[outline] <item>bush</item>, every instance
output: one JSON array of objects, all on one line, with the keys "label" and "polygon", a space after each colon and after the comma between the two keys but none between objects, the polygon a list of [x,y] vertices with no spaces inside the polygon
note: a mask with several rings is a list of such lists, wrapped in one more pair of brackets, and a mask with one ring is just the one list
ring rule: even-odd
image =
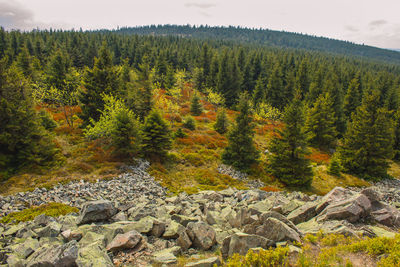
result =
[{"label": "bush", "polygon": [[188,135],[187,134],[183,132],[181,128],[177,128],[179,129],[174,133],[174,138],[184,138]]},{"label": "bush", "polygon": [[235,254],[222,266],[229,267],[241,267],[250,266],[269,267],[286,266],[289,253],[289,247],[279,247],[275,249],[271,248],[267,250],[261,250],[257,253],[250,249],[248,253],[244,256],[239,255]]},{"label": "bush", "polygon": [[122,100],[120,100],[110,95],[104,95],[103,100],[105,103],[104,109],[101,113],[99,121],[95,122],[91,120],[92,125],[90,125],[85,129],[84,133],[87,138],[92,140],[101,138],[106,140],[109,146],[113,147],[116,154],[124,155],[132,153],[137,150],[138,140],[138,135],[139,123],[134,113],[126,107]]},{"label": "bush", "polygon": [[214,128],[218,133],[223,134],[227,132],[228,130],[229,123],[227,118],[226,113],[224,109],[218,112],[215,125],[214,123]]},{"label": "bush", "polygon": [[328,167],[328,173],[335,176],[340,176],[340,171],[341,173],[342,168],[340,164],[340,162],[337,156],[335,154],[331,159],[330,163]]},{"label": "bush", "polygon": [[195,130],[196,126],[195,125],[195,121],[193,117],[189,116],[185,119],[185,120],[183,124],[183,128],[184,127],[190,130]]},{"label": "bush", "polygon": [[41,124],[45,129],[50,131],[54,130],[57,126],[57,124],[55,121],[47,111],[43,110],[42,109],[39,113],[40,121],[41,119]]},{"label": "bush", "polygon": [[171,149],[170,131],[168,126],[164,119],[161,116],[159,112],[154,110],[146,117],[142,132],[142,152],[147,156],[154,159],[158,159],[163,158],[167,155],[167,150]]},{"label": "bush", "polygon": [[195,116],[199,116],[203,112],[203,108],[200,102],[200,99],[198,95],[197,94],[193,96],[190,109],[192,114]]}]

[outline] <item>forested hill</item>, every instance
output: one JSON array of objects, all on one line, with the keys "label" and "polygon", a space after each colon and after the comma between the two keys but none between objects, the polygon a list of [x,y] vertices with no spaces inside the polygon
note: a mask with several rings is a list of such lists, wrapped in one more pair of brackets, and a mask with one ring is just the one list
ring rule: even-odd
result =
[{"label": "forested hill", "polygon": [[319,37],[296,33],[263,29],[254,29],[230,26],[230,27],[191,26],[189,25],[184,26],[176,25],[153,25],[147,26],[120,28],[114,31],[124,34],[153,35],[177,35],[185,37],[191,37],[203,39],[214,39],[225,40],[244,43],[251,43],[260,45],[273,46],[288,48],[303,49],[315,51],[319,51],[350,56],[364,57],[376,60],[400,64],[400,52],[383,49],[365,45],[361,45],[346,41],[342,41],[323,37]]}]

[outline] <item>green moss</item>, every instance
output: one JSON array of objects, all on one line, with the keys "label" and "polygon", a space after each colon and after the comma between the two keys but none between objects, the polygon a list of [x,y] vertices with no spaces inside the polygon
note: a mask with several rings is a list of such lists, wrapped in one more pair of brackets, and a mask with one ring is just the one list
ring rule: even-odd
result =
[{"label": "green moss", "polygon": [[4,217],[0,218],[0,223],[9,223],[13,222],[16,223],[33,220],[37,216],[43,214],[48,215],[46,216],[56,217],[70,213],[77,212],[80,210],[75,207],[73,207],[60,203],[50,203],[35,207],[29,208],[22,211],[18,212],[11,213]]}]

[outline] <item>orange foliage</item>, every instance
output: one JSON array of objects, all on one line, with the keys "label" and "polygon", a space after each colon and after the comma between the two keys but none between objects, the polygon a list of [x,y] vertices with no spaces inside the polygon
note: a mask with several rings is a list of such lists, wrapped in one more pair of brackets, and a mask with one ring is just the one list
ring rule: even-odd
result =
[{"label": "orange foliage", "polygon": [[277,192],[281,191],[281,190],[273,186],[267,186],[269,185],[265,186],[261,188],[260,189],[267,192]]},{"label": "orange foliage", "polygon": [[99,139],[96,140],[92,141],[88,146],[88,150],[92,152],[93,153],[90,159],[93,161],[97,162],[102,163],[113,160],[113,154],[112,156],[114,149],[111,147],[106,149],[103,140]]},{"label": "orange foliage", "polygon": [[284,124],[275,122],[276,123],[271,123],[265,124],[261,126],[256,128],[257,133],[263,135],[267,133],[275,130],[276,129],[280,129],[284,126],[282,125]]},{"label": "orange foliage", "polygon": [[175,113],[171,114],[172,113],[166,113],[165,115],[164,113],[164,118],[169,121],[182,122],[182,119],[180,115]]},{"label": "orange foliage", "polygon": [[78,135],[82,133],[82,130],[78,128],[73,128],[67,125],[63,125],[61,126],[56,128],[54,131],[59,134],[76,134]]},{"label": "orange foliage", "polygon": [[310,160],[319,164],[325,164],[329,163],[330,157],[330,155],[326,153],[319,151],[315,149],[312,149],[312,153],[306,156],[306,158],[310,159]]},{"label": "orange foliage", "polygon": [[180,114],[184,116],[190,113],[190,108],[188,107],[182,107],[180,110]]}]

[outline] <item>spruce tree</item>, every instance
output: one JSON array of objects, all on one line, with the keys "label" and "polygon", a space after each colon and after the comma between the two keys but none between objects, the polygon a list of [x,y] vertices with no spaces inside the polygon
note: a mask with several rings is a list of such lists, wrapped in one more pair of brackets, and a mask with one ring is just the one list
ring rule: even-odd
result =
[{"label": "spruce tree", "polygon": [[1,60],[0,63],[0,169],[6,172],[2,174],[6,176],[11,173],[29,165],[37,165],[42,166],[53,160],[54,156],[58,153],[52,138],[42,125],[42,121],[34,110],[32,101],[30,97],[30,90],[29,85],[20,72],[14,66],[7,70],[5,68],[5,60]]},{"label": "spruce tree", "polygon": [[166,122],[162,117],[159,112],[154,110],[146,117],[142,132],[141,140],[142,142],[142,152],[148,157],[154,160],[158,160],[164,158],[171,147],[171,143],[170,132],[169,128]]},{"label": "spruce tree", "polygon": [[81,103],[82,112],[80,116],[84,121],[84,125],[88,125],[90,118],[96,121],[100,118],[101,112],[104,106],[103,98],[104,94],[112,94],[118,97],[119,93],[119,83],[118,74],[113,67],[112,60],[112,56],[105,43],[104,43],[99,52],[99,57],[94,59],[95,61],[93,69],[86,69],[83,76],[83,89],[80,93],[79,100]]},{"label": "spruce tree", "polygon": [[243,94],[240,98],[238,108],[239,112],[240,112],[236,119],[236,123],[231,131],[228,136],[228,145],[225,149],[222,155],[222,160],[224,164],[230,165],[239,170],[247,172],[249,171],[252,164],[256,163],[259,156],[259,152],[257,151],[253,141],[254,135],[254,127],[251,116],[250,111],[247,95]]},{"label": "spruce tree", "polygon": [[225,109],[221,109],[217,114],[216,122],[214,125],[214,130],[221,134],[225,134],[228,130],[229,123],[228,120]]},{"label": "spruce tree", "polygon": [[309,136],[309,141],[312,145],[322,149],[326,150],[333,147],[336,139],[337,134],[335,126],[335,122],[334,111],[332,106],[333,104],[330,96],[328,92],[326,94],[319,96],[314,105],[308,112],[306,121],[305,126],[305,130]]},{"label": "spruce tree", "polygon": [[351,118],[351,115],[361,103],[361,98],[360,93],[361,95],[360,88],[360,84],[359,77],[357,76],[351,80],[347,90],[347,92],[344,99],[344,112],[347,117],[347,118]]},{"label": "spruce tree", "polygon": [[194,118],[192,116],[188,116],[185,120],[183,124],[183,127],[187,129],[194,131],[196,127]]},{"label": "spruce tree", "polygon": [[394,136],[394,143],[393,147],[394,151],[394,159],[396,160],[400,160],[400,110],[399,110],[395,113],[394,118],[395,133]]},{"label": "spruce tree", "polygon": [[203,108],[200,102],[200,99],[198,95],[196,93],[192,98],[190,109],[192,114],[195,116],[199,116],[203,112]]},{"label": "spruce tree", "polygon": [[343,144],[339,149],[339,157],[345,172],[357,175],[366,178],[379,179],[387,176],[387,170],[389,166],[388,161],[393,155],[393,145],[394,135],[393,122],[389,117],[389,113],[386,108],[382,108],[379,103],[380,95],[378,91],[373,91],[365,95],[362,105],[358,107],[353,115],[347,131],[344,137]]},{"label": "spruce tree", "polygon": [[305,118],[302,103],[297,96],[285,109],[283,120],[285,125],[283,129],[277,131],[277,135],[272,140],[269,149],[270,153],[268,161],[269,161],[269,169],[274,177],[283,183],[289,186],[306,186],[310,184],[312,180],[312,170],[310,166],[310,161],[304,157],[307,153],[307,136],[304,130],[304,122]]}]

